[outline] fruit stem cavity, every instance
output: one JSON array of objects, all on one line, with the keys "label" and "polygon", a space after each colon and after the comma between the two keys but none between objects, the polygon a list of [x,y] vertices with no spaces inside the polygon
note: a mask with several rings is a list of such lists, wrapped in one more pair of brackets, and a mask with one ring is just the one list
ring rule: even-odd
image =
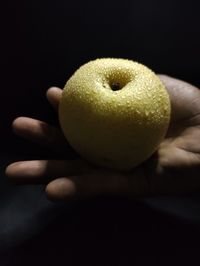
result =
[{"label": "fruit stem cavity", "polygon": [[121,88],[121,86],[119,82],[113,82],[111,85],[111,89],[114,91],[120,90]]}]

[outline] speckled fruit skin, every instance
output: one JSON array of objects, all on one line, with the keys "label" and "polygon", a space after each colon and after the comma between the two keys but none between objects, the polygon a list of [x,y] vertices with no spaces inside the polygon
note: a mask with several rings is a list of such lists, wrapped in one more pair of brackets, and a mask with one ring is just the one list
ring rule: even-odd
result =
[{"label": "speckled fruit skin", "polygon": [[[59,121],[64,134],[71,146],[84,158],[97,165],[120,170],[130,170],[145,161],[153,154],[164,137],[168,128],[170,117],[170,101],[169,96],[163,84],[155,73],[145,66],[136,62],[125,59],[103,58],[91,61],[85,64],[78,69],[67,82],[64,88],[59,106]],[[121,89],[117,90],[112,90],[112,84],[120,84]]]}]

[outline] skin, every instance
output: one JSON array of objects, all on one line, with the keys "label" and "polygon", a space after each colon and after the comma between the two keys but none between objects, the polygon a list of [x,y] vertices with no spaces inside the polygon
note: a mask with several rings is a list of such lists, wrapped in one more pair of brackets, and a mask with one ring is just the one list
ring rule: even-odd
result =
[{"label": "skin", "polygon": [[[24,138],[39,144],[45,145],[63,156],[63,160],[44,160],[22,161],[10,164],[6,169],[6,174],[10,181],[19,184],[45,184],[45,191],[48,198],[53,201],[66,201],[72,199],[83,199],[89,197],[107,194],[108,195],[121,195],[129,197],[146,197],[178,195],[184,195],[200,191],[200,177],[199,179],[200,162],[200,91],[195,87],[185,82],[163,75],[159,75],[165,85],[170,97],[172,109],[171,120],[169,128],[166,137],[160,145],[156,153],[149,159],[138,167],[128,172],[122,172],[101,168],[90,164],[82,159],[66,160],[64,155],[69,148],[69,146],[60,129],[53,127],[45,122],[26,117],[22,117],[16,118],[13,122],[13,129],[16,134]],[[57,112],[62,90],[56,87],[52,87],[47,92],[47,98],[50,103]]]}]

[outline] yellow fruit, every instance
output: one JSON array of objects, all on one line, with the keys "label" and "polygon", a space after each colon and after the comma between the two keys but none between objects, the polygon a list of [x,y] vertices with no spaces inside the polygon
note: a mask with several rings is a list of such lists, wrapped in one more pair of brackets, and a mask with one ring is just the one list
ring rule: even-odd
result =
[{"label": "yellow fruit", "polygon": [[128,170],[138,165],[147,159],[153,154],[164,137],[168,128],[170,117],[170,101],[168,93],[158,77],[150,69],[143,65],[127,59],[103,58],[86,63],[77,70],[67,82],[63,91],[59,107],[59,118],[61,127],[68,141],[71,145],[81,156],[89,161],[98,165],[121,170]]}]

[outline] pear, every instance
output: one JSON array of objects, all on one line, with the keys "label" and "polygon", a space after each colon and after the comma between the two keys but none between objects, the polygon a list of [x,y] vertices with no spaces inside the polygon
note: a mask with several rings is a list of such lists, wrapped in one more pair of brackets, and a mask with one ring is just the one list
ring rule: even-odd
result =
[{"label": "pear", "polygon": [[69,143],[79,155],[88,161],[96,165],[119,170],[129,170],[137,166],[146,160],[154,153],[165,136],[169,125],[171,109],[170,100],[168,93],[158,76],[146,66],[128,59],[108,58],[101,58],[89,62],[80,67],[71,77],[67,82],[63,90],[59,106],[59,119],[62,131]]}]

